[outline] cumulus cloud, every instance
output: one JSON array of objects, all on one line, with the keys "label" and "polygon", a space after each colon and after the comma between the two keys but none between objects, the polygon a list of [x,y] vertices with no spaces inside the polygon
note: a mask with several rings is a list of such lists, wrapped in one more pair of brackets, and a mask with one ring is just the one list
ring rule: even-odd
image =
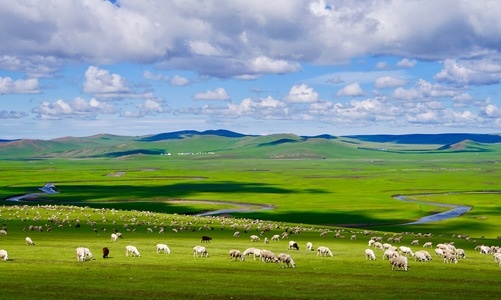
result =
[{"label": "cumulus cloud", "polygon": [[85,73],[85,80],[83,88],[86,93],[95,94],[109,94],[126,93],[131,92],[125,81],[119,74],[111,73],[107,70],[101,69],[95,66],[90,66]]},{"label": "cumulus cloud", "polygon": [[39,119],[45,119],[79,118],[90,119],[94,118],[99,114],[113,114],[118,112],[117,108],[111,104],[98,101],[94,98],[88,101],[78,97],[69,102],[59,99],[52,103],[46,101],[42,103],[37,107],[33,108],[32,111]]},{"label": "cumulus cloud", "polygon": [[374,87],[378,89],[389,88],[393,88],[402,86],[406,84],[406,81],[402,79],[390,76],[384,76],[377,78],[374,83]]},{"label": "cumulus cloud", "polygon": [[444,61],[443,68],[435,77],[438,81],[455,84],[466,85],[484,85],[497,84],[501,82],[501,60],[479,59],[461,61],[450,59]]},{"label": "cumulus cloud", "polygon": [[336,93],[336,96],[343,97],[353,97],[362,96],[365,94],[360,85],[358,82],[355,82],[344,87]]},{"label": "cumulus cloud", "polygon": [[141,104],[136,106],[136,110],[132,111],[133,110],[127,110],[122,113],[122,116],[128,118],[141,118],[146,116],[155,115],[161,113],[168,112],[169,110],[162,99],[147,99]]},{"label": "cumulus cloud", "polygon": [[417,61],[416,60],[402,59],[397,64],[398,67],[410,68],[414,67],[417,63]]},{"label": "cumulus cloud", "polygon": [[21,111],[13,111],[1,110],[0,113],[0,119],[18,119],[23,118],[28,116],[29,115],[25,112]]},{"label": "cumulus cloud", "polygon": [[319,97],[319,95],[314,89],[303,83],[304,84],[296,85],[292,86],[290,90],[288,95],[284,98],[285,101],[291,103],[309,103],[318,101]]},{"label": "cumulus cloud", "polygon": [[21,79],[15,80],[9,77],[0,77],[0,94],[28,94],[39,93],[39,83],[37,79]]},{"label": "cumulus cloud", "polygon": [[[413,58],[442,60],[453,57],[473,57],[479,54],[497,53],[501,29],[496,12],[501,10],[501,3],[489,1],[489,10],[475,1],[392,1],[370,0],[354,4],[350,1],[335,2],[299,0],[292,2],[257,0],[250,3],[239,1],[205,1],[201,10],[198,1],[190,0],[180,2],[150,1],[123,1],[119,7],[107,1],[83,0],[76,5],[71,1],[57,1],[49,5],[20,1],[6,1],[2,6],[0,30],[0,53],[12,56],[29,56],[58,57],[64,60],[82,59],[96,65],[128,61],[139,63],[164,63],[168,65],[189,65],[191,70],[197,70],[201,73],[231,77],[263,71],[296,72],[299,62],[330,64],[342,62],[365,55],[396,55]],[[238,72],[217,72],[213,69],[229,65],[239,65]],[[263,57],[279,64],[269,67],[261,64],[257,58]],[[399,63],[403,66],[412,66],[416,61],[405,59]],[[447,14],[436,14],[435,11],[447,11]],[[209,62],[217,57],[215,65]]]},{"label": "cumulus cloud", "polygon": [[190,80],[186,78],[179,75],[175,75],[170,81],[170,84],[174,86],[185,86],[189,84],[190,84]]},{"label": "cumulus cloud", "polygon": [[394,90],[393,95],[396,99],[403,100],[415,100],[429,98],[452,98],[457,97],[461,98],[466,95],[460,90],[456,90],[455,88],[438,84],[434,84],[420,78],[416,83],[414,87],[407,89],[400,87]]},{"label": "cumulus cloud", "polygon": [[226,101],[231,99],[230,97],[224,88],[217,88],[214,90],[209,90],[205,92],[197,93],[196,93],[191,97],[195,100],[217,100]]}]

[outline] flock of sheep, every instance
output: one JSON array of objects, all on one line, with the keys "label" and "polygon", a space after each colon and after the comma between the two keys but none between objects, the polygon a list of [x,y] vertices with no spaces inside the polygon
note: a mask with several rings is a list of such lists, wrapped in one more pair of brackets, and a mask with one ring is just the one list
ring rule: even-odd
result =
[{"label": "flock of sheep", "polygon": [[[235,229],[241,230],[249,236],[251,244],[263,241],[265,245],[274,241],[287,240],[288,247],[283,250],[297,251],[301,248],[298,243],[288,238],[293,235],[298,235],[303,232],[315,230],[320,232],[320,236],[324,237],[333,231],[328,229],[320,229],[297,227],[287,227],[283,224],[258,220],[225,218],[213,216],[205,217],[191,217],[190,222],[176,216],[170,218],[170,224],[166,224],[167,218],[161,220],[158,214],[147,212],[135,212],[135,216],[129,217],[120,216],[120,220],[126,231],[133,233],[144,225],[148,233],[165,233],[169,226],[173,233],[184,231],[191,231],[214,230],[211,224],[219,223],[223,231],[227,226],[233,230],[233,236],[237,238],[241,236],[241,232]],[[388,260],[392,270],[402,270],[407,271],[409,267],[409,258],[413,258],[415,262],[430,262],[433,258],[441,259],[446,263],[455,263],[466,258],[465,250],[455,247],[453,242],[437,244],[434,250],[434,257],[427,251],[434,246],[428,241],[421,246],[419,240],[413,240],[408,246],[400,245],[403,236],[411,233],[403,233],[390,236],[374,236],[369,239],[368,246],[364,252],[365,260],[375,260],[380,254],[383,260]],[[258,247],[250,247],[242,251],[238,249],[228,249],[230,261],[244,261],[247,257],[252,256],[254,260],[259,260],[266,263],[276,263],[281,266],[295,268],[296,263],[290,254],[283,252],[276,254],[269,250]],[[59,227],[66,225],[81,228],[80,219],[70,219],[69,214],[83,209],[79,207],[64,208],[69,211],[65,216],[60,210],[48,217],[48,222],[45,226],[31,225],[23,230],[27,231],[52,231],[52,226]],[[501,267],[501,248],[497,246],[490,246],[480,245],[475,248],[480,254],[492,254],[495,262]],[[95,259],[90,249],[85,247],[79,247],[75,250],[77,261],[82,262]],[[209,257],[209,249],[205,246],[198,245],[193,247],[193,257]],[[317,257],[333,257],[333,252],[327,246],[318,246],[316,250]],[[125,250],[125,256],[138,257],[142,256],[139,251],[134,245],[126,245]],[[87,224],[97,233],[106,232],[104,225],[99,231],[96,227],[97,221],[92,219],[90,214],[86,214]],[[167,244],[160,243],[156,245],[156,254],[164,253],[170,254],[171,250]],[[93,212],[102,215],[101,223],[106,223],[108,217],[104,212],[114,214],[114,210],[94,209]],[[123,235],[115,228],[110,237],[112,242],[116,242]],[[344,238],[345,229],[339,229],[334,232],[334,238]],[[7,251],[0,248],[0,259],[9,260]],[[305,249],[310,252],[316,251],[311,242],[307,242]],[[204,234],[200,243],[210,243],[212,238]],[[30,237],[25,237],[25,245],[34,246],[35,244]],[[282,234],[275,234],[270,237],[265,235],[273,230],[282,230]],[[103,258],[107,258],[109,254],[109,248],[102,248]],[[17,216],[20,211],[37,208],[18,207]],[[356,234],[367,236],[373,233],[364,231]],[[6,235],[8,231],[4,228],[0,230],[0,235]],[[41,217],[39,211],[37,217],[31,220],[40,221]],[[350,239],[356,241],[357,235],[353,234]],[[140,220],[140,217],[149,218],[150,221]],[[430,234],[420,236],[429,239]],[[417,247],[421,247],[420,251],[412,251]],[[257,231],[251,235],[250,231]],[[398,242],[400,246],[394,246]],[[117,224],[114,219],[113,225]],[[196,225],[201,223],[205,225]]]}]

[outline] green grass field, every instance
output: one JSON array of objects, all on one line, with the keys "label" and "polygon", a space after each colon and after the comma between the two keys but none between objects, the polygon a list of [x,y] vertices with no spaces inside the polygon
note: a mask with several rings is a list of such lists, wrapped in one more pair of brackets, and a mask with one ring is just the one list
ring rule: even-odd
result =
[{"label": "green grass field", "polygon": [[[0,236],[0,248],[9,251],[9,261],[0,261],[2,284],[1,299],[153,299],[157,298],[224,299],[356,299],[374,297],[381,299],[453,299],[495,298],[501,291],[501,269],[490,255],[481,255],[473,248],[477,245],[501,246],[501,231],[499,150],[497,144],[484,152],[437,152],[396,147],[399,153],[365,150],[348,155],[352,150],[341,147],[338,154],[321,159],[318,151],[328,153],[329,149],[320,145],[313,159],[292,159],[295,154],[285,147],[276,147],[269,156],[281,159],[257,158],[256,147],[245,144],[234,158],[229,151],[220,155],[191,157],[137,156],[114,158],[86,158],[5,159],[1,161],[0,183],[0,199],[40,192],[39,188],[50,181],[55,184],[58,194],[39,194],[25,202],[1,201],[0,219],[9,234]],[[437,258],[428,263],[418,263],[411,259],[409,272],[392,271],[389,262],[382,260],[382,252],[377,252],[377,261],[365,261],[364,251],[371,236],[381,236],[385,239],[393,233],[404,234],[402,245],[409,245],[418,233],[433,233],[432,239],[417,238],[421,241],[452,242],[467,252],[467,259],[451,265]],[[252,246],[291,254],[298,267],[294,269],[248,259],[243,262],[229,262],[229,249],[243,250]],[[472,210],[457,218],[429,224],[402,225],[427,215],[447,210],[443,207],[395,200],[393,195],[404,195],[412,200],[472,206]],[[267,244],[250,242],[249,235],[261,233],[263,223],[273,228],[261,238],[282,233],[286,228],[301,227],[303,232],[289,237],[300,243],[300,251],[287,250],[287,240]],[[237,207],[238,203],[269,205],[275,209],[232,214],[235,218],[188,216],[201,212]],[[210,235],[214,241],[207,245],[209,258],[193,258],[192,247],[199,244],[201,235]],[[307,241],[330,247],[335,257],[318,257],[304,248]],[[79,246],[90,247],[96,259],[84,263],[76,261],[75,248]],[[136,258],[125,257],[125,247],[128,243],[137,246],[143,256]],[[155,253],[155,243],[167,243],[172,251],[170,255]],[[47,226],[53,225],[53,232],[24,231],[30,225]],[[125,238],[113,243],[109,239],[113,227],[123,232]],[[104,245],[111,249],[111,258],[105,260],[99,256]],[[49,219],[68,220],[61,228],[51,223]],[[24,237],[30,235],[36,246],[25,246]],[[71,226],[77,218],[81,220],[81,229]],[[243,233],[239,239],[232,236],[235,229]],[[159,226],[166,226],[166,234],[158,234]],[[320,237],[321,228],[330,231],[326,237]],[[346,238],[333,238],[337,229]],[[456,238],[458,234],[470,236],[469,240]],[[362,234],[363,229],[372,231],[371,235]],[[147,227],[154,228],[154,233],[147,233]],[[174,234],[171,228],[184,229]],[[97,222],[93,228],[87,221]],[[348,239],[355,233],[357,240]]]}]

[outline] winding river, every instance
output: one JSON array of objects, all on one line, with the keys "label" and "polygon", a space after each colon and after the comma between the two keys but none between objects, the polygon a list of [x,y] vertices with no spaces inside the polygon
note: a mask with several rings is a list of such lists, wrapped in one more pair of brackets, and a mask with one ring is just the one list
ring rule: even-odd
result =
[{"label": "winding river", "polygon": [[[449,204],[412,200],[403,195],[395,195],[391,197],[396,200],[421,204],[431,205],[439,207],[450,207],[451,209],[446,211],[424,217],[416,221],[407,223],[400,225],[409,225],[422,224],[436,222],[461,216],[473,208],[470,206]],[[268,205],[238,203],[230,203],[233,205],[237,207],[237,208],[222,209],[195,214],[198,216],[211,216],[236,213],[254,212],[264,210],[271,210],[275,207]],[[7,198],[6,201],[22,202],[24,198],[35,197],[41,193],[31,193],[29,194]],[[52,184],[46,184],[45,186],[39,189],[45,194],[52,194],[57,193]],[[225,202],[215,201],[189,200],[189,202],[221,204],[229,204]]]}]

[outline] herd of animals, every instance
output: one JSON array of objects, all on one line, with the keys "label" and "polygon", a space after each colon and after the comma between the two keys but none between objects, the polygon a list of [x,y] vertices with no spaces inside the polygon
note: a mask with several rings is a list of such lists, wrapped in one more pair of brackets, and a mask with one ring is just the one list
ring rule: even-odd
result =
[{"label": "herd of animals", "polygon": [[[376,252],[382,253],[382,259],[389,261],[392,270],[409,270],[409,258],[413,258],[415,262],[427,262],[433,259],[440,259],[447,263],[455,263],[466,258],[465,250],[455,247],[454,242],[442,243],[437,244],[431,252],[433,245],[428,241],[420,245],[419,239],[413,240],[408,247],[401,244],[403,235],[394,235],[389,237],[377,236],[370,236],[373,232],[365,231],[359,234],[369,239],[364,255],[366,260],[376,260]],[[312,230],[298,227],[287,229],[280,235],[276,234],[269,238],[264,236],[271,227],[280,228],[280,225],[258,224],[256,230],[260,230],[261,235],[253,234],[249,236],[251,243],[260,242],[262,237],[265,245],[280,240],[288,240],[287,252],[276,254],[260,247],[250,247],[242,251],[238,249],[230,249],[228,253],[231,261],[244,261],[248,257],[268,263],[277,263],[281,266],[295,268],[296,264],[291,254],[300,249],[299,243],[289,239],[289,235],[298,234],[305,230]],[[481,254],[492,255],[494,262],[501,267],[501,246],[493,246],[479,245],[474,248]],[[305,248],[309,252],[316,251],[318,257],[334,257],[333,252],[327,246],[320,246],[315,249],[311,242],[307,242]],[[81,262],[96,259],[90,249],[85,247],[77,247],[75,251],[77,260]],[[193,248],[193,257],[209,257],[209,247],[197,245]],[[137,247],[128,244],[125,248],[125,255],[129,257],[140,257],[141,255]],[[168,245],[159,243],[156,247],[156,254],[170,254],[171,250]],[[182,224],[174,219],[171,223],[172,231],[176,232],[188,229]],[[133,221],[133,229],[128,228],[128,224],[123,224],[127,231],[136,231],[139,226],[147,223],[139,224],[136,217],[128,221]],[[65,219],[49,217],[49,221],[61,226],[64,221],[68,222],[68,214]],[[116,228],[111,235],[111,242],[115,242],[123,236]],[[0,248],[0,260],[9,261],[8,251]],[[203,234],[199,243],[211,243],[212,237]],[[24,231],[42,231],[44,227],[31,225]],[[102,250],[102,258],[108,258],[111,250],[105,246]],[[221,229],[225,226],[229,219],[218,219],[221,217],[205,217],[215,219],[222,224]],[[35,246],[34,240],[27,236],[25,242],[27,246]],[[251,229],[250,225],[238,224],[245,228],[245,234]],[[249,222],[256,224],[255,220],[240,219],[240,222]],[[233,237],[237,238],[241,236],[240,231],[234,231]],[[0,235],[7,235],[6,227],[0,230]],[[340,232],[336,232],[334,238],[344,238]],[[166,226],[160,226],[159,233],[164,233]],[[214,230],[206,225],[198,229]],[[52,226],[45,224],[46,231],[52,230]],[[320,236],[324,236],[329,232],[325,230],[320,232]],[[420,251],[413,251],[410,247],[420,247]],[[358,235],[353,234],[349,239],[356,240]],[[76,221],[73,226],[80,228],[80,222]],[[148,227],[146,232],[153,232],[152,228]],[[93,227],[96,222],[87,221]],[[236,224],[231,224],[230,228],[237,228]],[[145,212],[141,214],[147,215],[152,213]],[[431,235],[422,235],[426,238]],[[435,255],[433,257],[428,250]],[[461,239],[466,237],[457,236]],[[397,243],[402,246],[395,246]],[[238,222],[236,218],[233,222]],[[96,228],[92,229],[97,232]]]}]

